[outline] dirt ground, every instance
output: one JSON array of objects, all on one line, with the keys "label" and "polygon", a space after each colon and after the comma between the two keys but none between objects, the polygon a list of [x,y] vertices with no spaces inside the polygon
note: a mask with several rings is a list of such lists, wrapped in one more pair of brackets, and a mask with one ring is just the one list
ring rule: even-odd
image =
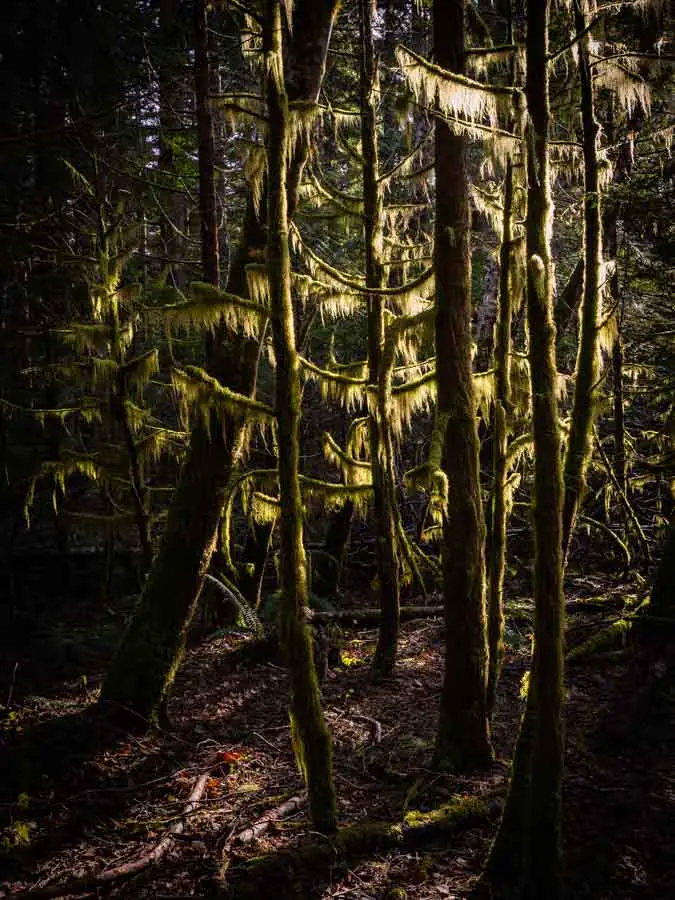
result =
[{"label": "dirt ground", "polygon": [[[496,826],[496,816],[467,824],[454,834],[415,845],[364,843],[362,851],[323,853],[302,871],[288,853],[268,881],[255,881],[253,859],[322,843],[308,823],[301,780],[293,761],[286,708],[287,688],[284,668],[272,661],[243,662],[233,651],[251,637],[231,632],[215,634],[193,644],[179,673],[169,710],[173,730],[133,737],[93,719],[90,713],[114,640],[90,647],[79,641],[60,657],[48,641],[22,647],[4,661],[0,711],[0,896],[56,896],[55,887],[75,878],[96,879],[105,871],[147,859],[162,843],[161,859],[110,883],[84,884],[72,896],[163,898],[234,896],[428,900],[471,897]],[[622,652],[584,661],[568,669],[567,758],[564,791],[564,866],[566,895],[571,898],[665,900],[675,894],[675,652],[666,643],[639,653],[630,641]],[[493,727],[495,762],[489,770],[469,777],[435,773],[430,767],[442,675],[442,622],[437,619],[416,620],[403,625],[398,671],[393,679],[373,684],[367,666],[375,644],[376,631],[345,628],[340,640],[341,663],[331,668],[322,686],[325,713],[334,739],[335,775],[341,826],[375,821],[398,823],[406,812],[473,797],[494,798],[504,786],[522,707],[521,683],[528,666],[531,624],[528,600],[509,603],[508,652]],[[567,590],[569,647],[580,643],[619,617],[625,598],[636,597],[636,586],[610,579],[571,578]],[[74,633],[90,633],[72,610],[58,626],[61,643]],[[285,812],[256,838],[245,831],[271,811]],[[189,809],[188,800],[197,786],[204,793]]]}]

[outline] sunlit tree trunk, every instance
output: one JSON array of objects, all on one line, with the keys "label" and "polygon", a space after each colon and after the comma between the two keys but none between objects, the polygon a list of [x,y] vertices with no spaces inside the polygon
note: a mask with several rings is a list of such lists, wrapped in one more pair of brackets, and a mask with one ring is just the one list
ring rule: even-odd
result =
[{"label": "sunlit tree trunk", "polygon": [[504,656],[504,623],[503,596],[506,553],[508,508],[507,489],[507,450],[511,412],[510,368],[511,362],[513,301],[510,275],[513,231],[512,226],[513,196],[513,165],[509,158],[505,179],[502,244],[500,250],[500,269],[499,294],[495,338],[494,360],[496,383],[494,427],[492,520],[491,525],[488,568],[488,636],[489,654],[488,699],[489,710],[493,709]]},{"label": "sunlit tree trunk", "polygon": [[282,594],[280,617],[280,632],[289,670],[291,728],[296,758],[307,782],[312,823],[323,832],[336,829],[335,797],[332,779],[332,756],[330,736],[323,717],[317,677],[305,615],[308,604],[306,561],[303,545],[303,507],[299,481],[301,394],[299,359],[296,347],[291,289],[291,267],[288,237],[287,184],[287,155],[289,144],[289,109],[283,74],[281,9],[279,0],[266,0],[265,47],[267,68],[266,85],[269,124],[268,139],[268,230],[266,250],[273,343],[276,361],[276,411],[279,444],[280,552],[279,570]]},{"label": "sunlit tree trunk", "polygon": [[[435,127],[436,175],[436,212],[435,235],[437,416],[444,430],[443,467],[448,479],[447,513],[444,521],[442,557],[446,639],[446,655],[436,752],[438,764],[465,770],[488,763],[492,757],[487,706],[487,675],[488,661],[485,602],[484,526],[479,477],[479,454],[471,365],[470,218],[464,137],[453,134],[447,123],[438,117]],[[453,72],[465,73],[465,3],[461,0],[434,0],[434,42],[436,63]]]},{"label": "sunlit tree trunk", "polygon": [[550,246],[552,219],[552,205],[547,143],[550,118],[548,91],[548,36],[549,0],[527,5],[527,68],[526,91],[529,114],[527,174],[528,185],[527,244],[528,268],[527,305],[535,455],[535,491],[533,513],[535,538],[534,589],[535,611],[535,643],[527,706],[515,752],[513,775],[501,824],[486,868],[494,885],[514,897],[521,886],[529,897],[555,900],[559,892],[561,789],[563,761],[563,628],[564,600],[562,582],[562,485],[556,388],[555,337]]},{"label": "sunlit tree trunk", "polygon": [[573,0],[575,29],[578,35],[583,35],[578,43],[578,51],[583,132],[584,178],[584,280],[573,405],[564,476],[565,490],[563,512],[563,554],[567,554],[577,515],[585,487],[586,473],[591,454],[593,415],[600,371],[599,350],[599,332],[602,253],[601,202],[597,148],[599,127],[595,117],[592,74],[590,54],[590,34],[586,32],[587,16],[585,9],[586,0]]},{"label": "sunlit tree trunk", "polygon": [[[389,422],[379,403],[370,416],[370,444],[376,541],[376,558],[382,617],[373,665],[374,673],[387,676],[394,668],[399,627],[400,606],[392,449],[392,439]],[[359,0],[361,69],[360,74],[361,128],[363,163],[364,226],[366,279],[366,288],[382,289],[385,283],[383,261],[383,190],[378,181],[379,174],[376,111],[378,81],[376,68],[372,25],[375,8],[374,0]],[[370,384],[379,385],[385,330],[383,296],[375,293],[368,296],[368,363]]]},{"label": "sunlit tree trunk", "polygon": [[[216,543],[217,533],[232,471],[238,455],[241,422],[235,416],[225,416],[207,430],[200,421],[193,426],[189,453],[183,466],[169,512],[165,531],[135,612],[103,684],[101,703],[133,714],[142,721],[155,718],[165,702],[184,651],[186,635]],[[292,44],[288,57],[290,99],[316,100],[322,80],[327,49],[337,4],[336,0],[297,0]],[[222,384],[239,393],[250,394],[254,391],[259,350],[257,343],[231,332],[224,324],[207,337],[207,370]],[[247,296],[245,267],[253,257],[265,250],[265,228],[256,215],[253,201],[249,198],[239,246],[231,266],[226,290],[241,296]],[[296,205],[299,180],[298,169],[305,161],[297,146],[288,181],[296,186],[289,196],[289,214]],[[205,2],[196,0],[196,46],[207,39],[198,33],[205,28]],[[212,255],[203,276],[212,281],[216,263]],[[207,225],[206,246],[213,253],[213,228]]]}]

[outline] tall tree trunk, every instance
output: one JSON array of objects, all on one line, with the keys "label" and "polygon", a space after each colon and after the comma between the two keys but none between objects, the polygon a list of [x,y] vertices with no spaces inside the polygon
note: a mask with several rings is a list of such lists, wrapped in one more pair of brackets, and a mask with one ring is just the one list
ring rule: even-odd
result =
[{"label": "tall tree trunk", "polygon": [[282,593],[280,629],[289,671],[291,728],[296,758],[307,782],[311,815],[314,826],[323,831],[334,831],[336,827],[335,795],[332,778],[332,753],[330,736],[323,717],[317,677],[305,615],[308,599],[306,560],[303,544],[303,507],[299,479],[301,396],[299,360],[296,345],[291,288],[291,266],[288,236],[287,185],[287,155],[289,144],[289,107],[283,76],[282,31],[280,0],[266,0],[265,45],[267,70],[266,85],[269,124],[268,141],[268,232],[266,248],[267,270],[270,288],[270,310],[276,366],[276,412],[280,452],[278,461],[280,510],[280,577]]},{"label": "tall tree trunk", "polygon": [[489,651],[488,702],[489,710],[493,709],[504,656],[504,625],[503,594],[506,554],[508,506],[507,489],[507,448],[512,405],[510,384],[513,302],[510,274],[512,249],[513,166],[510,158],[507,163],[504,196],[503,231],[500,252],[500,274],[497,319],[495,326],[494,361],[496,373],[496,387],[494,424],[492,517],[490,533],[488,570],[488,638]]},{"label": "tall tree trunk", "polygon": [[582,36],[578,43],[578,62],[581,90],[581,108],[583,128],[584,183],[584,281],[573,406],[565,465],[564,480],[565,487],[563,513],[563,555],[567,554],[577,515],[585,487],[586,473],[592,450],[592,430],[595,400],[600,370],[599,347],[599,331],[602,252],[601,202],[597,149],[598,124],[595,118],[592,73],[590,62],[590,34],[586,31],[587,16],[582,6],[587,0],[573,0],[576,35]]},{"label": "tall tree trunk", "polygon": [[[372,670],[378,675],[389,675],[394,669],[399,628],[400,605],[392,448],[390,425],[379,403],[370,416],[370,448],[373,488],[376,543],[375,550],[382,616]],[[383,259],[383,190],[378,182],[379,174],[376,111],[377,76],[372,25],[375,8],[375,0],[359,0],[361,69],[360,77],[361,130],[363,161],[364,228],[366,279],[366,288],[382,289],[385,282]],[[370,385],[379,385],[385,332],[384,313],[384,297],[380,294],[374,293],[368,296],[368,364]]]},{"label": "tall tree trunk", "polygon": [[[448,479],[448,505],[444,522],[442,558],[446,640],[446,655],[436,752],[439,764],[463,770],[487,764],[492,758],[487,705],[487,648],[485,594],[484,527],[479,478],[479,448],[475,418],[471,358],[470,223],[464,137],[453,134],[447,123],[438,117],[435,127],[436,175],[436,213],[434,259],[436,279],[436,326],[437,417],[444,434],[443,467]],[[465,0],[433,0],[435,62],[452,72],[465,73]]]},{"label": "tall tree trunk", "polygon": [[[231,415],[213,424],[209,432],[199,421],[193,428],[189,453],[183,466],[169,512],[165,531],[138,605],[104,683],[100,701],[130,711],[144,719],[155,718],[166,699],[184,651],[186,635],[216,543],[217,531],[239,445],[240,421]],[[293,100],[317,100],[338,0],[296,0],[293,42],[289,56],[289,98]],[[241,394],[254,392],[259,348],[257,343],[231,332],[224,324],[207,337],[207,370],[222,384]],[[246,297],[245,265],[265,249],[265,229],[256,216],[253,200],[249,198],[240,243],[231,266],[226,290]],[[288,182],[296,185],[295,192],[289,194],[289,215],[297,204],[298,167],[305,163],[296,147]],[[203,0],[197,0],[197,15],[201,17]]]},{"label": "tall tree trunk", "polygon": [[563,759],[563,729],[562,725],[564,668],[563,645],[564,613],[562,539],[562,484],[556,387],[555,338],[550,247],[552,208],[547,142],[550,118],[548,91],[548,38],[549,0],[528,4],[526,93],[529,112],[527,248],[528,262],[527,310],[529,330],[529,358],[532,386],[535,457],[535,488],[533,514],[535,537],[534,589],[535,611],[535,644],[527,704],[515,753],[513,775],[503,817],[486,869],[496,888],[508,887],[508,896],[515,896],[515,883],[523,878],[526,896],[555,900],[559,893],[561,790]]}]

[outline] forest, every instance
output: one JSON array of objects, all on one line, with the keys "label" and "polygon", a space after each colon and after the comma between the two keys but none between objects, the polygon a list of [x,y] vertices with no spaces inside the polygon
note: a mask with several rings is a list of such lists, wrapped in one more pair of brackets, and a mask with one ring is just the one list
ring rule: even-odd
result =
[{"label": "forest", "polygon": [[667,900],[675,883],[675,207],[673,17],[669,0],[20,0],[0,10],[0,898],[306,898],[310,900],[491,900]]}]

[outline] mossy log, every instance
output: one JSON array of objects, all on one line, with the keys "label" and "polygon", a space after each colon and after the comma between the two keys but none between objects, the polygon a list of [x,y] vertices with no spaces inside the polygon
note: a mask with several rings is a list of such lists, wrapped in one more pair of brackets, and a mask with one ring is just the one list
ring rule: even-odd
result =
[{"label": "mossy log", "polygon": [[495,818],[501,807],[501,800],[493,796],[485,798],[463,798],[428,812],[410,811],[402,822],[368,822],[344,828],[332,837],[315,840],[299,848],[249,859],[226,870],[227,881],[223,886],[227,896],[239,898],[262,897],[262,885],[274,883],[275,898],[300,898],[316,890],[316,884],[323,874],[333,877],[339,868],[345,868],[356,859],[363,858],[392,849],[414,848],[437,839],[457,834]]},{"label": "mossy log", "polygon": [[[344,627],[348,627],[351,623],[358,625],[378,624],[381,620],[382,612],[380,608],[363,608],[365,609],[328,611],[312,612],[310,618],[312,622],[322,623],[331,622],[338,622]],[[444,608],[442,605],[424,605],[420,606],[405,606],[400,608],[400,620],[405,621],[442,616]]]},{"label": "mossy log", "polygon": [[633,623],[631,619],[622,618],[613,622],[606,628],[598,632],[586,641],[571,650],[567,655],[567,665],[573,665],[578,664],[598,655],[625,648],[627,637],[631,630]]}]

